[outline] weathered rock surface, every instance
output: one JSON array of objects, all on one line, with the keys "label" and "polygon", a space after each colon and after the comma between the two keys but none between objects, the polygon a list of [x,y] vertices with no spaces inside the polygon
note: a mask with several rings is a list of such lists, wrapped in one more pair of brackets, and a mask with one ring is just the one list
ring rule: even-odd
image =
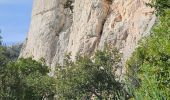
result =
[{"label": "weathered rock surface", "polygon": [[55,58],[57,62],[61,60],[63,56],[63,54],[66,50],[68,42],[70,30],[70,28],[72,21],[71,22],[72,16],[70,10],[66,9],[64,9],[64,5],[65,1],[63,0],[34,0],[34,2],[32,14],[32,19],[30,29],[27,37],[28,37],[24,46],[22,50],[21,55],[23,57],[32,57],[37,60],[41,58],[45,58],[47,64],[50,65],[51,65],[54,58]]},{"label": "weathered rock surface", "polygon": [[[123,63],[129,58],[136,47],[139,40],[144,36],[149,33],[156,19],[151,8],[144,4],[150,0],[74,0],[74,6],[73,15],[69,8],[64,8],[65,0],[34,0],[34,3],[32,15],[32,19],[29,33],[28,34],[28,38],[22,50],[21,55],[23,57],[32,57],[37,60],[41,58],[45,58],[47,64],[53,67],[58,63],[63,63],[63,58],[65,53],[71,53],[73,59],[77,54],[81,54],[92,55],[95,50],[99,49],[103,49],[105,44],[110,44],[119,48],[123,55],[122,59]],[[120,75],[126,70],[123,68],[121,68],[116,72]]]}]

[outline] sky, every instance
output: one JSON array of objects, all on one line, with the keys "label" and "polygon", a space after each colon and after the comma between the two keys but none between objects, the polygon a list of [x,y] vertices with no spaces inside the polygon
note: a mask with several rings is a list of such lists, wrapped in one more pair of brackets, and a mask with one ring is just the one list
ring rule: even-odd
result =
[{"label": "sky", "polygon": [[14,43],[23,42],[25,39],[27,35],[29,28],[31,18],[32,4],[32,0],[0,0],[0,26],[1,34],[0,34],[3,38],[3,43],[7,43],[6,44],[10,43]]}]

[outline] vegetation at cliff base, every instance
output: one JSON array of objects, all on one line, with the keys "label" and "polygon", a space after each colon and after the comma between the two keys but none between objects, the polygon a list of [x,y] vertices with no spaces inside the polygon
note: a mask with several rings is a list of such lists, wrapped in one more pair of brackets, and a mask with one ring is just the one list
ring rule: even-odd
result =
[{"label": "vegetation at cliff base", "polygon": [[17,60],[20,53],[20,51],[22,47],[22,43],[19,43],[14,45],[8,46],[4,46],[6,50],[6,56],[10,59],[8,60],[14,61],[12,60]]},{"label": "vegetation at cliff base", "polygon": [[[156,7],[156,11],[158,11],[158,20],[156,24],[153,28],[150,36],[143,39],[141,41],[138,48],[136,50],[131,58],[127,63],[127,66],[129,70],[128,73],[129,73],[129,77],[132,81],[135,80],[139,83],[138,88],[133,88],[134,92],[134,98],[137,100],[169,100],[170,98],[170,7],[169,0],[156,0],[154,3],[154,7]],[[161,11],[162,13],[159,12]]]},{"label": "vegetation at cliff base", "polygon": [[68,99],[76,100],[80,100],[84,99],[86,100],[90,100],[90,98],[96,98],[96,100],[104,100],[108,99],[113,100],[123,100],[127,97],[126,91],[124,88],[124,84],[120,83],[117,79],[116,81],[116,76],[113,69],[119,67],[120,57],[117,50],[113,49],[113,50],[106,49],[103,51],[97,51],[94,56],[90,58],[86,56],[79,56],[77,57],[75,62],[72,62],[69,58],[69,56],[66,57],[66,61],[65,66],[63,66],[57,67],[56,73],[57,81],[56,79],[57,85],[57,95],[59,96],[59,100],[70,100]]},{"label": "vegetation at cliff base", "polygon": [[[18,58],[21,46],[15,46],[7,47],[2,45],[2,38],[0,35],[0,100],[54,100],[54,96],[58,100],[91,100],[92,98],[95,100],[170,100],[170,0],[152,0],[152,3],[147,5],[155,8],[156,13],[157,17],[157,21],[151,32],[150,36],[143,38],[140,42],[137,48],[130,59],[126,62],[127,72],[127,77],[123,80],[115,73],[118,68],[122,67],[121,60],[121,55],[116,48],[110,48],[106,47],[103,51],[96,51],[92,57],[84,55],[75,57],[77,58],[73,62],[69,55],[66,55],[63,65],[56,65],[55,76],[51,77],[48,74],[50,71],[49,67],[45,65],[44,59],[37,61],[31,58],[23,59],[25,58]],[[72,4],[72,0],[65,0],[65,8],[73,9]]]},{"label": "vegetation at cliff base", "polygon": [[[0,100],[41,100],[44,98],[46,98],[53,97],[55,92],[55,82],[54,78],[48,76],[47,73],[49,73],[50,70],[49,69],[43,62],[39,61],[38,62],[30,58],[25,59],[21,58],[17,60],[16,59],[18,56],[18,49],[14,47],[9,48],[4,46],[0,45]],[[11,48],[15,48],[16,49],[11,49]],[[0,44],[2,44],[1,42],[0,40]],[[13,51],[16,50],[16,52]]]}]

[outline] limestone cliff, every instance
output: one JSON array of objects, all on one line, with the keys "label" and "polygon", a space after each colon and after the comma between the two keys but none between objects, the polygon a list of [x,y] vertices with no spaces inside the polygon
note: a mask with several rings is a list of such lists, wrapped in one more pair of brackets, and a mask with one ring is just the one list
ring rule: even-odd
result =
[{"label": "limestone cliff", "polygon": [[[94,51],[98,49],[102,49],[106,43],[117,47],[123,54],[122,60],[124,64],[127,58],[129,58],[137,45],[138,40],[139,40],[150,32],[151,28],[155,22],[156,18],[153,13],[153,9],[152,9],[144,4],[150,0],[76,0],[72,1],[74,7],[73,12],[69,7],[65,7],[67,0],[34,0],[32,15],[32,19],[30,28],[27,39],[23,48],[20,56],[25,57],[32,57],[37,60],[43,57],[48,65],[54,67],[58,63],[62,63],[63,59],[65,53],[71,53],[73,59],[78,54],[87,54],[92,55]],[[124,68],[120,68],[118,73],[121,74]]]}]

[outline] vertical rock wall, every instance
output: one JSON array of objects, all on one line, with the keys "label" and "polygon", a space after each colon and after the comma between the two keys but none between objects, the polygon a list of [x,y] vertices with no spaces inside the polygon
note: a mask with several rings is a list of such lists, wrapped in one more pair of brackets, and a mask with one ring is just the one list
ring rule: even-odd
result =
[{"label": "vertical rock wall", "polygon": [[[105,44],[110,44],[117,47],[123,54],[122,59],[123,63],[129,58],[136,47],[139,40],[144,36],[149,33],[156,19],[155,15],[153,14],[153,10],[145,5],[146,2],[149,2],[149,0],[74,0],[74,9],[72,14],[70,9],[64,7],[66,0],[34,0],[34,3],[32,15],[32,19],[29,33],[28,34],[28,38],[23,48],[21,53],[21,57],[32,57],[37,60],[42,57],[46,59],[47,64],[54,67],[58,63],[63,63],[63,57],[65,53],[72,53],[72,60],[78,54],[92,55],[95,50],[99,49],[103,49]],[[121,75],[125,71],[124,68],[120,68],[117,73]]]},{"label": "vertical rock wall", "polygon": [[71,22],[72,16],[71,12],[69,9],[65,9],[64,6],[65,1],[63,0],[34,0],[33,8],[32,13],[32,18],[29,32],[28,33],[27,39],[24,45],[20,55],[22,57],[32,57],[37,60],[41,58],[45,58],[46,62],[49,66],[52,64],[54,58],[55,58],[57,62],[62,61],[65,50],[66,52],[67,43],[68,45],[69,34],[70,30],[69,29],[71,25],[72,21]]}]

